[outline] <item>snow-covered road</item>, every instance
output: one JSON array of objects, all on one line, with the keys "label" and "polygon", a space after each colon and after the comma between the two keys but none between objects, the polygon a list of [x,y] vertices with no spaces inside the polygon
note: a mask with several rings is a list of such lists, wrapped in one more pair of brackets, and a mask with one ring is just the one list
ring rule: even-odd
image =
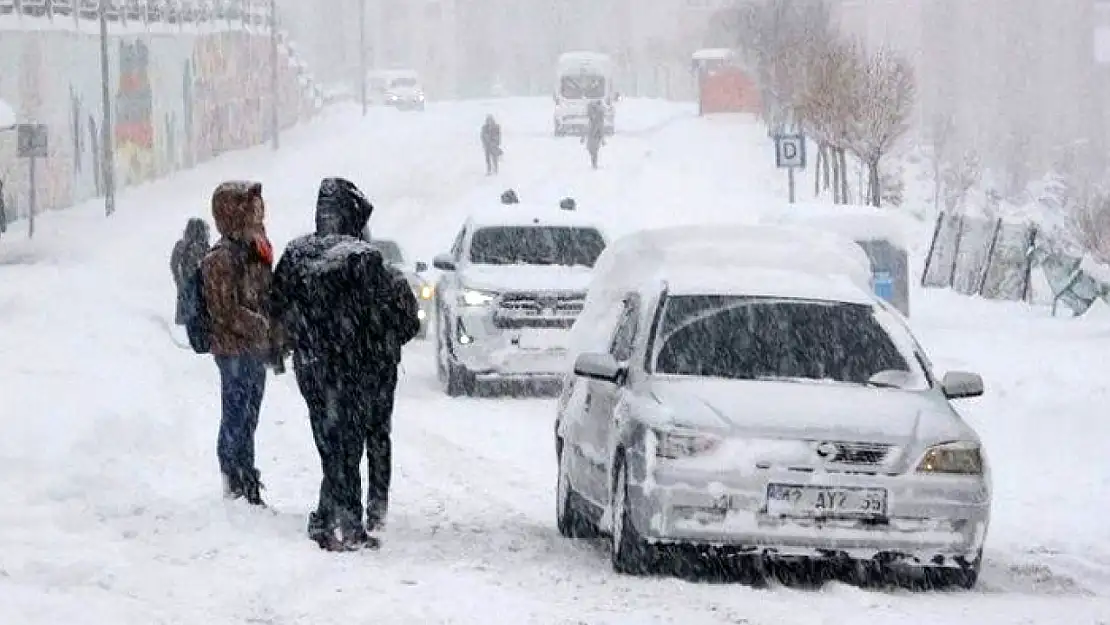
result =
[{"label": "snow-covered road", "polygon": [[[765,130],[748,120],[698,120],[692,106],[646,101],[623,102],[619,133],[602,153],[602,170],[592,171],[577,141],[549,137],[548,101],[506,100],[430,106],[424,115],[375,110],[366,120],[343,108],[287,135],[281,152],[255,149],[126,193],[110,221],[92,204],[41,218],[32,242],[16,226],[0,242],[0,625],[177,623],[193,625],[375,623],[589,624],[699,623],[798,624],[1110,623],[1110,422],[1104,408],[1110,386],[1101,374],[1110,315],[1076,321],[1050,320],[1039,312],[936,292],[915,293],[914,325],[939,366],[978,369],[988,380],[988,396],[966,405],[966,414],[984,436],[995,470],[996,510],[981,587],[966,593],[876,592],[839,584],[808,590],[618,577],[610,571],[600,544],[562,541],[555,529],[551,399],[447,399],[437,388],[430,344],[407,348],[395,419],[395,494],[383,549],[367,554],[324,554],[304,537],[305,516],[315,499],[320,469],[293,376],[271,377],[258,436],[259,462],[276,515],[221,502],[213,447],[219,399],[215,366],[170,342],[165,323],[173,309],[168,254],[188,215],[207,216],[210,190],[221,179],[243,177],[264,180],[272,238],[279,245],[311,227],[316,185],[324,175],[345,175],[359,182],[375,200],[374,231],[398,238],[423,261],[448,246],[465,213],[513,185],[524,199],[553,203],[569,194],[615,232],[676,222],[745,220],[757,208],[781,203],[785,181],[773,166]],[[499,178],[484,177],[476,130],[487,112],[495,112],[506,129],[506,160]]]}]

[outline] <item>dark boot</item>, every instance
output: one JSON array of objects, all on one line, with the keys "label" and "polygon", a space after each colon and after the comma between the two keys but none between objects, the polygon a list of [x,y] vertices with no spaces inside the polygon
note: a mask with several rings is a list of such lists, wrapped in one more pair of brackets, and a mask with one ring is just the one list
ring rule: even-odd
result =
[{"label": "dark boot", "polygon": [[343,550],[348,551],[354,551],[368,549],[372,550],[380,548],[380,540],[369,535],[366,530],[360,527],[357,527],[343,532],[342,545]]},{"label": "dark boot", "polygon": [[370,532],[380,531],[384,529],[388,510],[388,502],[384,501],[372,502],[367,506],[366,529]]},{"label": "dark boot", "polygon": [[261,496],[259,492],[265,488],[260,479],[260,475],[259,470],[255,469],[249,471],[247,476],[243,481],[243,495],[249,504],[256,506],[267,507]]},{"label": "dark boot", "polygon": [[329,551],[337,551],[342,550],[342,545],[333,526],[325,520],[323,516],[316,512],[312,512],[309,516],[307,531],[309,538],[315,542],[321,549]]},{"label": "dark boot", "polygon": [[242,479],[238,475],[221,473],[222,490],[224,499],[231,500],[236,500],[244,498],[246,494]]}]

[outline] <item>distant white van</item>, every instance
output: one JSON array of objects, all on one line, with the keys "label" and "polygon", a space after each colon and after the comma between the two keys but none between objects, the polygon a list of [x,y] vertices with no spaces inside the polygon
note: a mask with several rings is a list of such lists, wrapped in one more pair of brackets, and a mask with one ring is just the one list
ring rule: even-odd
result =
[{"label": "distant white van", "polygon": [[611,134],[615,131],[615,121],[613,77],[614,64],[610,56],[599,52],[578,51],[564,53],[558,57],[555,88],[554,135],[559,136],[584,133],[587,127],[587,107],[591,100],[601,100],[606,112],[606,133]]}]

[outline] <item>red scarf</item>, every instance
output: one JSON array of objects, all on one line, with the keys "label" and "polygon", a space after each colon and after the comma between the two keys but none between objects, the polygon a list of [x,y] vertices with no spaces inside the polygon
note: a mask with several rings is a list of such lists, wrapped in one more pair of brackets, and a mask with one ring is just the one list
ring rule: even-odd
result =
[{"label": "red scarf", "polygon": [[273,248],[271,243],[264,232],[260,232],[253,237],[253,243],[256,251],[265,263],[272,268],[274,263],[274,259]]}]

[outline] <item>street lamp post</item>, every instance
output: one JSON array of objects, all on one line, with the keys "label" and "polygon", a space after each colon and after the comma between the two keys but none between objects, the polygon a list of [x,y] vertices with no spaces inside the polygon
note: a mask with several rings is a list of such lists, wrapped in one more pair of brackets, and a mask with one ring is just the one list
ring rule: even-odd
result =
[{"label": "street lamp post", "polygon": [[368,111],[367,92],[367,57],[366,34],[366,0],[359,0],[359,66],[360,76],[359,80],[360,88],[360,99],[362,106],[362,115],[365,117]]},{"label": "street lamp post", "polygon": [[114,137],[115,133],[112,118],[112,106],[110,88],[110,76],[108,51],[107,2],[103,0],[99,3],[99,22],[102,110],[101,145],[102,149],[101,170],[105,193],[105,216],[111,216],[115,211],[116,198]]},{"label": "street lamp post", "polygon": [[280,121],[279,117],[280,95],[278,40],[277,31],[277,5],[276,0],[271,0],[269,20],[270,28],[271,76],[271,101],[270,120],[272,139],[272,148],[277,151],[280,147]]}]

